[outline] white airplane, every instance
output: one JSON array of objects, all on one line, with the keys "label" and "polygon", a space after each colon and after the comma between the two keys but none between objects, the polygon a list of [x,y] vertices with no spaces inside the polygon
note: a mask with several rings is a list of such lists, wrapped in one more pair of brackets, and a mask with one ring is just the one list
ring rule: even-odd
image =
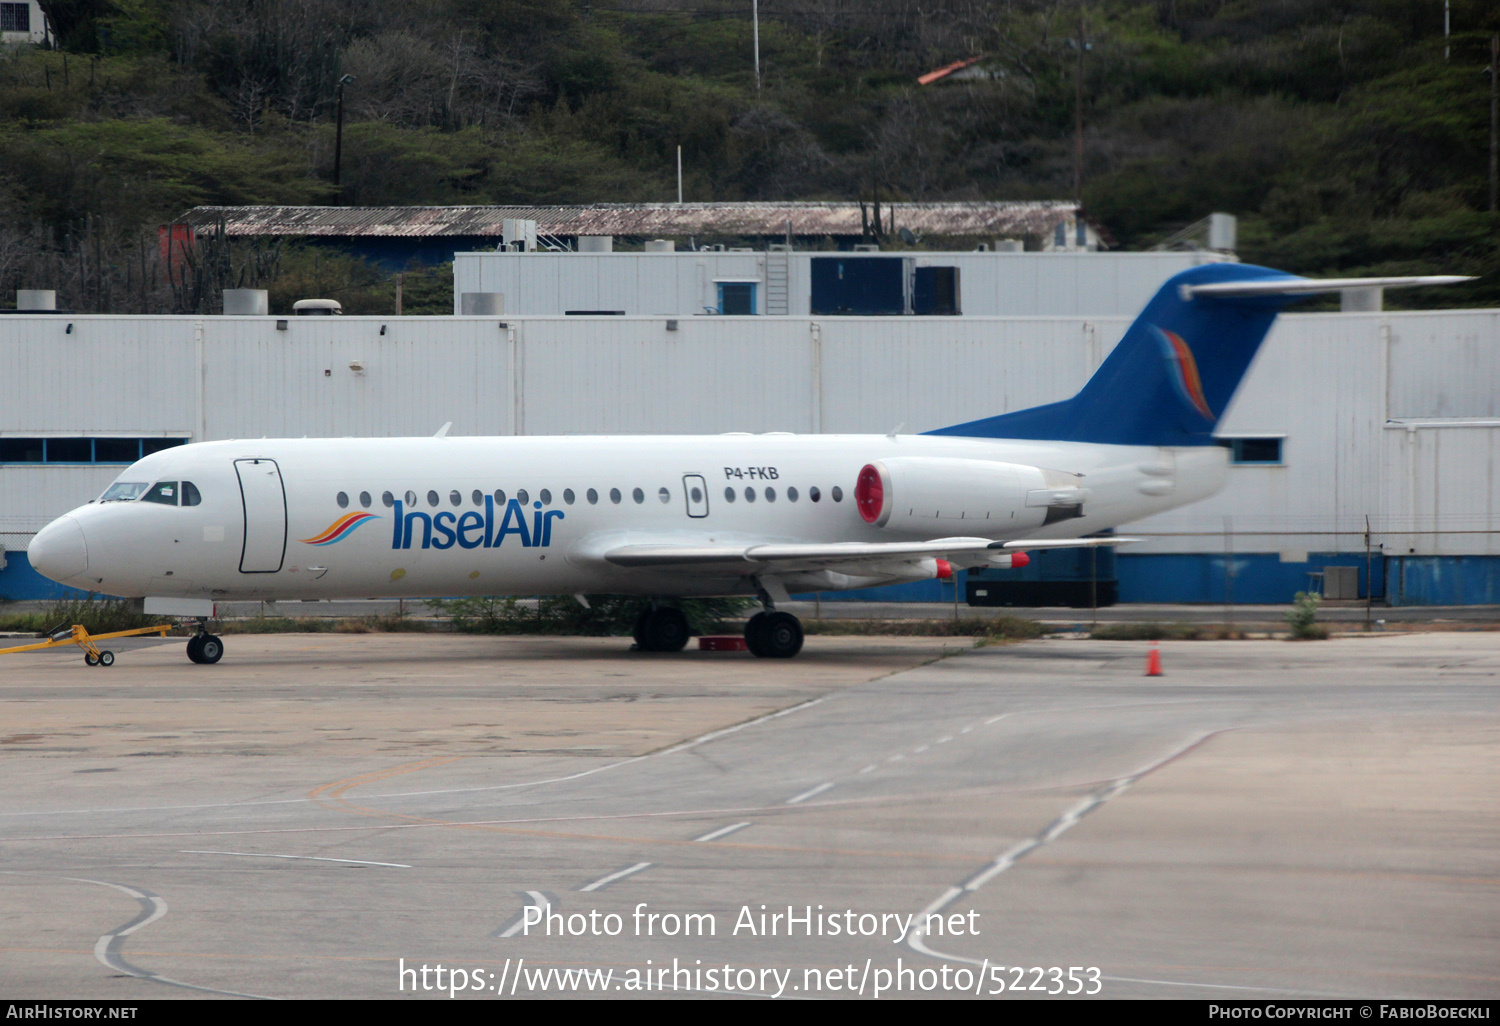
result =
[{"label": "white airplane", "polygon": [[764,607],[745,627],[746,646],[757,656],[791,657],[804,639],[797,617],[774,607],[792,592],[831,591],[950,576],[956,568],[1023,566],[1027,549],[1125,543],[1093,534],[1211,496],[1225,481],[1229,453],[1211,435],[1282,305],[1304,295],[1352,287],[1445,284],[1464,277],[1311,280],[1249,265],[1215,264],[1183,271],[1165,284],[1083,389],[1072,399],[916,435],[763,435],[246,440],[194,443],[153,454],[130,466],[98,499],[51,522],[29,544],[30,564],[56,582],[93,592],[145,599],[145,610],[199,619],[186,652],[195,663],[218,662],[224,645],[206,629],[215,601],[504,594],[628,594],[653,597],[634,634],[642,650],[680,651],[691,635],[673,597],[755,595]]}]

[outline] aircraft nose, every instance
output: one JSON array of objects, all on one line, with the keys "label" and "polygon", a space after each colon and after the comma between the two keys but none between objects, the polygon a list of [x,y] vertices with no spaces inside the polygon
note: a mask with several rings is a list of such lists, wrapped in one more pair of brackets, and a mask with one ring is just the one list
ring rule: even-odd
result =
[{"label": "aircraft nose", "polygon": [[89,564],[85,538],[81,525],[72,516],[63,516],[53,521],[34,536],[27,550],[28,560],[33,568],[50,579],[60,582],[82,573]]}]

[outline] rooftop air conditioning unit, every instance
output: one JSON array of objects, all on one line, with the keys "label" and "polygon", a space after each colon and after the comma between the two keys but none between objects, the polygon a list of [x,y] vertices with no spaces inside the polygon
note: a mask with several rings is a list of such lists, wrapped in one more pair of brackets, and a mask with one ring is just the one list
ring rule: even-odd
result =
[{"label": "rooftop air conditioning unit", "polygon": [[298,316],[329,316],[342,314],[342,306],[337,300],[327,299],[306,299],[298,301],[293,304],[293,313]]}]

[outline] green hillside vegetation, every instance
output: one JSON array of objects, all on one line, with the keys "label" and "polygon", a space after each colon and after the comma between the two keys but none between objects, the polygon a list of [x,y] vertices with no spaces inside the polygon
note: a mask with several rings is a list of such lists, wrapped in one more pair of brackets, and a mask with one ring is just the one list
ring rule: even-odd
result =
[{"label": "green hillside vegetation", "polygon": [[[1481,0],[1454,0],[1448,59],[1436,0],[1110,0],[1080,4],[1040,0],[763,0],[760,6],[761,89],[755,88],[748,4],[723,0],[423,0],[393,5],[367,0],[45,0],[60,49],[17,48],[0,56],[0,288],[58,287],[62,304],[79,310],[203,310],[224,285],[269,287],[280,296],[320,283],[352,309],[392,310],[390,275],[358,260],[296,246],[205,245],[187,267],[169,269],[157,248],[156,228],[197,203],[355,204],[546,203],[675,199],[675,147],[683,147],[687,199],[1027,199],[1071,197],[1080,66],[1084,139],[1082,199],[1127,248],[1145,248],[1214,209],[1239,214],[1241,258],[1309,274],[1456,272],[1486,276],[1470,286],[1389,297],[1394,303],[1500,305],[1500,217],[1489,210],[1489,36],[1500,29],[1500,8]],[[918,74],[980,53],[983,76],[918,86]],[[410,312],[451,310],[429,270],[416,269]],[[354,75],[346,89],[341,194],[332,181],[337,81]]]}]

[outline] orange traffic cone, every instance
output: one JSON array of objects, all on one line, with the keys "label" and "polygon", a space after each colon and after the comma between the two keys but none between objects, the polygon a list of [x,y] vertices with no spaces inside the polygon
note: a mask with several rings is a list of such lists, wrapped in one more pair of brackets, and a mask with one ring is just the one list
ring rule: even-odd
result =
[{"label": "orange traffic cone", "polygon": [[1154,642],[1147,656],[1145,676],[1163,676],[1159,646]]}]

